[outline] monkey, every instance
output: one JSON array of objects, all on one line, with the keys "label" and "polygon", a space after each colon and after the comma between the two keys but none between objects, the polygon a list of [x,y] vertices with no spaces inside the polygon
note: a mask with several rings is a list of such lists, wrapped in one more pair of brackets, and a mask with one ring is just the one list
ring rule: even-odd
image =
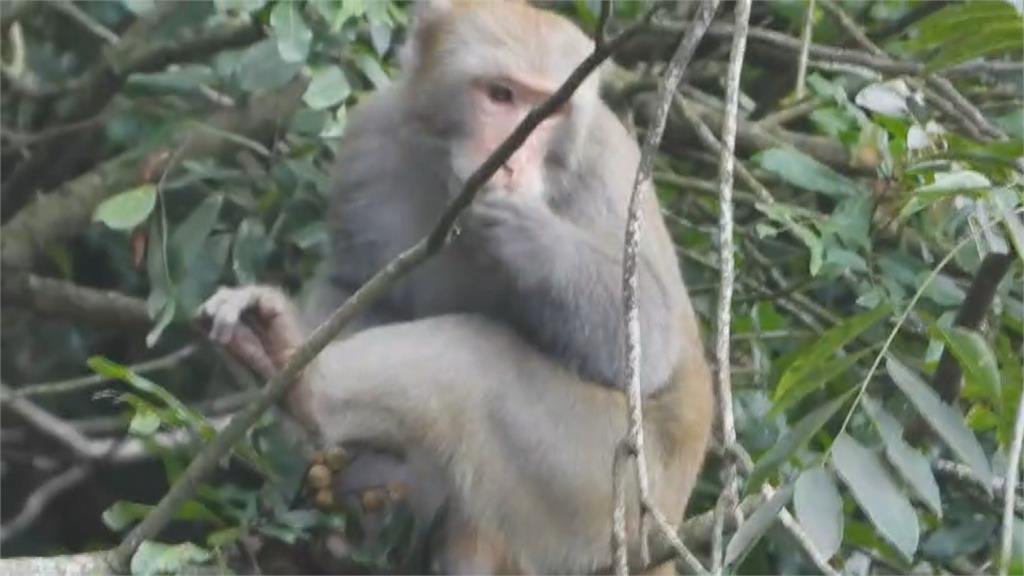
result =
[{"label": "monkey", "polygon": [[[444,520],[431,551],[432,568],[444,572],[588,572],[611,566],[612,458],[627,428],[621,274],[626,212],[640,155],[635,141],[598,95],[597,77],[590,77],[558,113],[544,121],[491,179],[458,221],[458,234],[446,249],[408,275],[314,360],[288,394],[287,407],[323,444],[355,447],[356,456],[341,476],[341,491],[412,477],[407,496],[418,524],[429,524],[444,510]],[[395,82],[359,104],[350,119],[336,159],[329,210],[330,250],[302,314],[279,289],[263,286],[220,289],[200,310],[211,322],[211,336],[266,376],[282,366],[310,326],[320,321],[383,265],[427,233],[461,184],[535,106],[547,98],[592,49],[593,42],[568,19],[523,3],[430,0],[417,4]],[[670,518],[680,521],[703,461],[712,419],[711,379],[696,318],[652,185],[645,181],[641,211],[645,229],[638,256],[642,345],[641,384],[653,502]],[[632,478],[627,519],[635,536],[639,515]],[[629,542],[635,560],[639,542]]]}]

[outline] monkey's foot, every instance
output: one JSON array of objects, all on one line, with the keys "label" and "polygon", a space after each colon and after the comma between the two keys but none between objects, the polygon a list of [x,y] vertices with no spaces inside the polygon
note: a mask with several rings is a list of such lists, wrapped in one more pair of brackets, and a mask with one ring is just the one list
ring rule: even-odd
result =
[{"label": "monkey's foot", "polygon": [[301,339],[296,313],[291,303],[285,295],[275,288],[257,285],[234,288],[221,288],[199,308],[198,316],[209,322],[209,335],[212,340],[221,344],[262,377],[269,377],[286,362],[291,352]]}]

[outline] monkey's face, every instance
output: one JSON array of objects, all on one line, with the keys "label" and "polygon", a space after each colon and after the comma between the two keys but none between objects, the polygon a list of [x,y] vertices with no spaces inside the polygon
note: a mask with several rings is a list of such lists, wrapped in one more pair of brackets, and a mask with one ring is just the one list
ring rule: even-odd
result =
[{"label": "monkey's face", "polygon": [[[464,181],[512,132],[530,110],[546,100],[588,54],[593,44],[572,22],[552,13],[536,9],[523,2],[487,2],[440,0],[428,0],[417,4],[409,43],[402,56],[413,108],[431,136],[448,143],[454,175]],[[537,127],[519,149],[489,181],[489,186],[517,193],[543,193],[546,163],[571,157],[577,130],[573,130],[597,96],[597,79],[591,77],[575,93],[566,108]]]},{"label": "monkey's face", "polygon": [[[475,169],[510,135],[531,109],[543,102],[551,93],[551,87],[531,85],[507,76],[484,76],[470,81],[469,118],[465,139],[457,144],[462,150],[457,152],[466,166]],[[542,189],[544,164],[552,140],[551,135],[558,130],[568,114],[566,109],[544,120],[490,179],[489,185],[498,189],[521,194],[540,194]]]}]

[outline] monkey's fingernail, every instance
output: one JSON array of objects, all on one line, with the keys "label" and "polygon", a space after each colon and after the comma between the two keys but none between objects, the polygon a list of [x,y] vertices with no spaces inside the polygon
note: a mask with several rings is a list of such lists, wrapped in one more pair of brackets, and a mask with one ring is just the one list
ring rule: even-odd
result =
[{"label": "monkey's fingernail", "polygon": [[316,507],[322,510],[329,510],[333,508],[335,504],[334,496],[332,491],[328,489],[321,489],[316,494],[314,500]]},{"label": "monkey's fingernail", "polygon": [[362,493],[360,499],[362,507],[368,512],[375,512],[381,509],[386,502],[387,496],[387,491],[383,489],[377,488],[365,491]]},{"label": "monkey's fingernail", "polygon": [[346,451],[340,447],[336,447],[326,453],[323,458],[324,463],[333,471],[336,472],[342,470],[347,464],[349,457]]},{"label": "monkey's fingernail", "polygon": [[307,475],[307,478],[309,485],[316,489],[320,489],[325,488],[330,485],[331,477],[331,472],[324,464],[315,464],[310,469]]},{"label": "monkey's fingernail", "polygon": [[325,451],[318,450],[312,453],[311,462],[314,464],[325,464]]}]

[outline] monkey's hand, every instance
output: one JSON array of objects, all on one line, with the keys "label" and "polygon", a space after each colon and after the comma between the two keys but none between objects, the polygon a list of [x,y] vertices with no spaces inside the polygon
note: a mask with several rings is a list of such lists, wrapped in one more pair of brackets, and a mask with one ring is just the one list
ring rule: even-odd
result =
[{"label": "monkey's hand", "polygon": [[221,288],[201,306],[197,314],[202,321],[208,322],[210,338],[223,346],[262,377],[268,378],[286,363],[295,347],[301,342],[302,336],[297,313],[289,299],[276,288],[258,285],[235,288]]},{"label": "monkey's hand", "polygon": [[541,269],[551,264],[552,256],[564,247],[563,233],[567,223],[554,213],[543,198],[530,194],[523,194],[497,189],[486,189],[470,206],[462,220],[462,226],[466,241],[473,254],[478,254],[486,261],[496,262],[505,268],[519,272],[530,270],[543,274]]}]

